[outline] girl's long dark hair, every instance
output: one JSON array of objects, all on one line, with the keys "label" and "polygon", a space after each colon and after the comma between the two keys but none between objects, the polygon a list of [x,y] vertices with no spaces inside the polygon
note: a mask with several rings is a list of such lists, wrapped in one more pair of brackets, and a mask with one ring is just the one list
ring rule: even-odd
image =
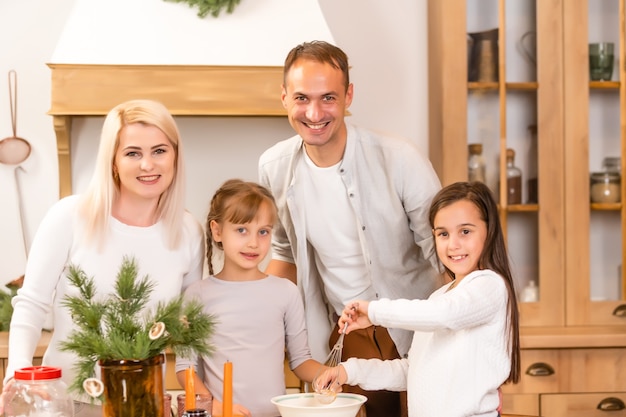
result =
[{"label": "girl's long dark hair", "polygon": [[[429,217],[430,226],[434,229],[434,220],[436,215],[441,209],[461,200],[472,202],[478,208],[482,220],[486,222],[487,232],[485,244],[478,265],[478,269],[491,269],[503,277],[508,293],[508,301],[507,306],[509,318],[508,322],[509,340],[508,344],[511,358],[511,370],[507,382],[519,383],[521,372],[519,330],[519,314],[514,282],[510,269],[509,260],[496,202],[490,189],[483,182],[458,182],[442,188],[433,199],[430,208]],[[454,273],[446,267],[446,273],[454,280]]]}]

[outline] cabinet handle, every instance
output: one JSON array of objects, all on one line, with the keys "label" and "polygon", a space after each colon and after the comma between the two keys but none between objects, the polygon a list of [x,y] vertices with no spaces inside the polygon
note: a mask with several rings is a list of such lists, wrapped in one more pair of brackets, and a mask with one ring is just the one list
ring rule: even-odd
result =
[{"label": "cabinet handle", "polygon": [[626,407],[625,403],[621,399],[614,397],[609,397],[602,400],[597,406],[597,410],[608,411],[619,411],[625,409]]},{"label": "cabinet handle", "polygon": [[535,377],[540,377],[549,376],[555,374],[554,368],[548,364],[542,362],[538,362],[530,365],[526,370],[526,374]]},{"label": "cabinet handle", "polygon": [[617,306],[614,310],[612,314],[617,317],[623,318],[626,317],[626,304],[622,304],[622,305]]}]

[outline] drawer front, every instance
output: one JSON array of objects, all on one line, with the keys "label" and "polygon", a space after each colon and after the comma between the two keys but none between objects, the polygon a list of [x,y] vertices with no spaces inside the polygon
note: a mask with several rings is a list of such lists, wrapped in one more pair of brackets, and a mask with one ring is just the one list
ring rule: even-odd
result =
[{"label": "drawer front", "polygon": [[563,387],[563,391],[570,392],[626,392],[626,349],[612,348],[604,348],[600,349],[581,349],[563,350],[561,356],[561,365],[570,376],[567,380],[567,385]]},{"label": "drawer front", "polygon": [[550,394],[540,395],[540,416],[553,417],[626,417],[626,392],[611,393],[575,394]]},{"label": "drawer front", "polygon": [[538,416],[539,414],[539,394],[505,394],[503,397],[502,410],[503,414]]},{"label": "drawer front", "polygon": [[519,384],[505,385],[502,390],[506,394],[531,394],[579,392],[591,393],[596,392],[626,392],[626,348],[594,348],[592,349],[570,349],[522,350],[521,363],[522,376]]},{"label": "drawer front", "polygon": [[521,359],[521,378],[519,384],[510,384],[504,385],[502,389],[504,394],[528,394],[551,393],[560,392],[560,387],[566,377],[560,364],[560,350],[522,350]]}]

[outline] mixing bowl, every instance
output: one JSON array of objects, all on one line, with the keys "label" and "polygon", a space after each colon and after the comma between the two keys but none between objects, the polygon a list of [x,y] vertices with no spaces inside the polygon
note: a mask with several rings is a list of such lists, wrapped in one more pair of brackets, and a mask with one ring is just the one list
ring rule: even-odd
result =
[{"label": "mixing bowl", "polygon": [[271,400],[277,407],[282,417],[320,417],[324,416],[333,417],[355,417],[357,414],[362,404],[366,401],[366,397],[358,394],[342,393],[337,394],[335,401],[329,404],[324,404],[320,402],[315,398],[313,393],[300,393],[298,394],[290,394],[273,397]]}]

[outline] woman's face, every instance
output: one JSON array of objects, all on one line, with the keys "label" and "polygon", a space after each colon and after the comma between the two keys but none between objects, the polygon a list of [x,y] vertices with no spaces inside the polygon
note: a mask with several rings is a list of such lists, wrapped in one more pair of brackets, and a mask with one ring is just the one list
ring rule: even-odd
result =
[{"label": "woman's face", "polygon": [[119,176],[120,191],[122,198],[133,198],[149,200],[158,200],[163,192],[165,192],[172,183],[175,173],[176,151],[164,133],[155,126],[138,123],[126,125],[120,132],[119,143],[115,156],[113,169]]},{"label": "woman's face", "polygon": [[487,235],[487,226],[475,204],[467,200],[459,200],[439,210],[435,216],[433,232],[438,256],[442,263],[455,274],[455,278],[459,280],[471,272],[478,269],[479,260],[483,250]]}]

